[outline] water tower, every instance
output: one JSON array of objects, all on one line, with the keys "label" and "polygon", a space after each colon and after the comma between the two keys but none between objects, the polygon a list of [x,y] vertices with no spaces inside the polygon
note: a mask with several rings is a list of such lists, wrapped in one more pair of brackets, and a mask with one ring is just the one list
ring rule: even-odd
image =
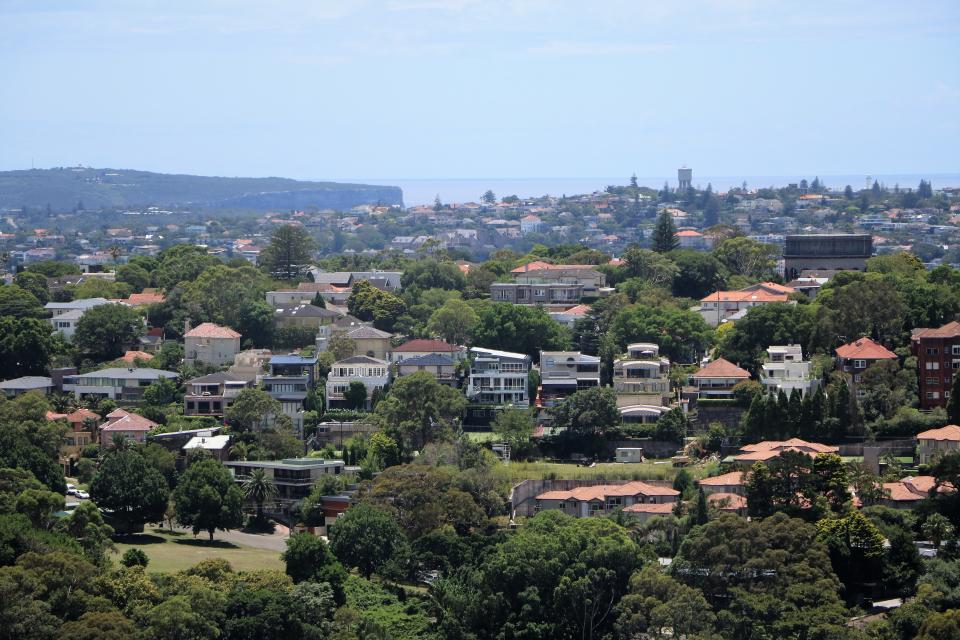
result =
[{"label": "water tower", "polygon": [[685,191],[692,187],[692,169],[690,168],[683,167],[678,169],[678,191]]}]

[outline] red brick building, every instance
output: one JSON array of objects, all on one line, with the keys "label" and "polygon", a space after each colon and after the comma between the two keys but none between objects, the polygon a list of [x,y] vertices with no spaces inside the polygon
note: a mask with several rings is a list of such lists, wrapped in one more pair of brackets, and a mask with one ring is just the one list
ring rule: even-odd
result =
[{"label": "red brick building", "polygon": [[922,328],[913,330],[911,346],[913,354],[918,358],[919,390],[920,409],[931,409],[945,406],[950,394],[953,376],[960,367],[960,323],[954,321],[936,329]]}]

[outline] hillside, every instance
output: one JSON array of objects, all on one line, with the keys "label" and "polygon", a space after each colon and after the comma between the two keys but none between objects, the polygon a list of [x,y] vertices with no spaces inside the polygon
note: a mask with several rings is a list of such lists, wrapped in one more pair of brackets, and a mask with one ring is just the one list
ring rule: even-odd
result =
[{"label": "hillside", "polygon": [[345,209],[362,204],[402,205],[402,192],[399,187],[327,182],[311,182],[280,178],[250,178],[214,177],[156,173],[132,170],[73,167],[65,168],[23,170],[0,172],[0,208],[43,207],[49,205],[55,209],[73,208],[80,201],[87,210],[103,207],[169,206],[188,206],[210,208],[284,209],[309,207]]}]

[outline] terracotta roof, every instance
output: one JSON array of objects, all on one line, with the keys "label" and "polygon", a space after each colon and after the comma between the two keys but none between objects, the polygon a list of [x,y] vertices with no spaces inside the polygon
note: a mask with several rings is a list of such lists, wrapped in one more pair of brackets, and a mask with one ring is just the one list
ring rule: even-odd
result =
[{"label": "terracotta roof", "polygon": [[228,327],[221,326],[210,322],[205,322],[192,329],[185,334],[185,337],[212,338],[240,338],[241,334]]},{"label": "terracotta roof", "polygon": [[935,329],[925,328],[927,329],[916,329],[914,332],[914,338],[943,338],[960,337],[960,322],[953,321]]},{"label": "terracotta roof", "polygon": [[916,436],[918,440],[953,441],[960,441],[960,426],[954,425],[948,425],[941,428],[929,430],[919,433]]},{"label": "terracotta roof", "polygon": [[700,368],[697,372],[693,374],[693,379],[714,378],[740,378],[749,379],[750,375],[747,371],[730,362],[723,358],[719,358]]},{"label": "terracotta roof", "polygon": [[664,514],[664,515],[672,513],[676,503],[637,503],[623,508],[623,512],[630,513]]},{"label": "terracotta roof", "polygon": [[461,347],[456,346],[441,340],[427,339],[414,339],[392,349],[394,353],[423,352],[428,352],[453,353],[461,350]]},{"label": "terracotta roof", "polygon": [[537,496],[537,500],[568,500],[572,499],[578,501],[602,500],[607,496],[633,496],[637,495],[654,496],[678,496],[679,492],[670,488],[657,486],[638,481],[635,481],[620,485],[598,485],[579,487],[565,491],[561,490],[549,491]]},{"label": "terracotta roof", "polygon": [[523,273],[528,271],[543,270],[581,269],[595,270],[597,265],[573,264],[553,264],[538,260],[519,266],[510,272],[516,274]]},{"label": "terracotta roof", "polygon": [[585,304],[580,304],[567,309],[561,313],[568,315],[574,315],[581,316],[587,314],[590,310],[592,306]]},{"label": "terracotta roof", "polygon": [[133,363],[138,359],[145,361],[153,359],[154,355],[150,353],[142,351],[136,350],[126,351],[124,355],[120,359],[126,362]]},{"label": "terracotta roof", "polygon": [[744,484],[744,473],[739,471],[735,471],[717,476],[702,479],[699,481],[699,485],[708,487],[719,486],[738,486]]},{"label": "terracotta roof", "polygon": [[787,302],[789,298],[788,293],[776,293],[763,290],[749,291],[738,291],[719,291],[711,294],[701,299],[701,301],[718,302]]},{"label": "terracotta roof", "polygon": [[45,414],[45,419],[49,421],[53,421],[61,419],[67,419],[67,414],[52,412],[54,411],[47,411]]},{"label": "terracotta roof", "polygon": [[108,414],[108,422],[98,427],[102,431],[148,431],[159,425],[140,415],[127,412],[121,409],[117,409]]},{"label": "terracotta roof", "polygon": [[889,494],[887,499],[899,502],[914,501],[919,501],[924,499],[926,495],[912,491],[907,485],[902,482],[891,482],[889,483],[883,483],[883,487]]},{"label": "terracotta roof", "polygon": [[805,441],[798,438],[783,441],[764,441],[759,443],[743,446],[739,454],[733,457],[736,462],[746,462],[767,461],[779,456],[784,452],[789,451],[803,453],[814,456],[831,453],[839,453],[839,447]]},{"label": "terracotta roof", "polygon": [[738,511],[747,508],[747,499],[743,496],[737,494],[724,492],[718,492],[707,495],[707,501],[718,508],[722,511]]},{"label": "terracotta roof", "polygon": [[703,234],[694,230],[682,230],[684,231],[679,231],[675,234],[679,237],[703,237]]},{"label": "terracotta roof", "polygon": [[134,293],[124,300],[125,303],[131,306],[140,306],[165,302],[165,295],[158,293],[145,291],[141,293]]},{"label": "terracotta roof", "polygon": [[836,349],[836,353],[838,357],[846,359],[881,360],[897,358],[896,354],[874,341],[868,337],[864,337],[852,342],[841,346]]}]

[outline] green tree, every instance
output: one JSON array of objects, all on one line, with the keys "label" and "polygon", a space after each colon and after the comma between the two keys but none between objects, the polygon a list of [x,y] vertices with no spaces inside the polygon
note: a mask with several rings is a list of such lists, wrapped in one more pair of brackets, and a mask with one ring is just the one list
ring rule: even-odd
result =
[{"label": "green tree", "polygon": [[309,533],[297,533],[290,536],[287,540],[287,547],[281,556],[286,566],[286,573],[297,584],[308,581],[329,583],[334,593],[334,599],[338,604],[342,604],[344,600],[343,584],[347,575],[345,570],[332,553],[328,545],[324,540]]},{"label": "green tree", "polygon": [[818,538],[827,544],[835,573],[846,586],[848,597],[863,590],[866,584],[875,582],[882,577],[883,563],[886,552],[884,548],[885,539],[882,533],[862,512],[855,511],[844,517],[820,520],[817,524]]},{"label": "green tree", "polygon": [[368,397],[366,385],[362,381],[356,380],[352,380],[343,394],[345,404],[349,409],[360,410],[364,409],[367,404],[367,397]]},{"label": "green tree", "polygon": [[168,378],[159,378],[157,381],[149,385],[143,392],[143,399],[146,404],[151,406],[158,407],[166,406],[177,401],[178,396],[176,383]]},{"label": "green tree", "polygon": [[154,281],[157,287],[170,291],[179,283],[193,281],[207,268],[220,263],[218,259],[208,254],[205,248],[187,244],[179,244],[168,248],[160,253],[157,267],[153,274]]},{"label": "green tree", "polygon": [[[79,616],[76,620],[71,620],[64,623],[60,630],[60,638],[75,640],[127,640],[137,635],[137,628],[133,622],[118,611],[88,611]],[[29,636],[18,636],[24,638]]]},{"label": "green tree", "polygon": [[752,279],[764,279],[772,277],[774,273],[779,250],[775,245],[765,244],[746,237],[735,237],[723,241],[714,250],[715,257],[721,261],[731,273],[745,276]]},{"label": "green tree", "polygon": [[[9,379],[29,375],[41,375],[45,373],[55,348],[52,326],[47,321],[28,317],[2,316],[0,320],[0,378]],[[1,290],[8,287],[0,287]]]},{"label": "green tree", "polygon": [[519,450],[528,443],[536,426],[533,417],[530,412],[513,407],[506,407],[497,414],[491,425],[493,432],[504,442],[510,445],[513,451]]},{"label": "green tree", "polygon": [[404,289],[416,288],[422,291],[435,288],[458,291],[462,291],[466,285],[465,276],[454,262],[437,260],[430,258],[415,261],[405,269],[400,283]]},{"label": "green tree", "polygon": [[950,396],[946,405],[947,417],[950,424],[960,424],[960,375],[954,375],[952,380]]},{"label": "green tree", "polygon": [[405,535],[391,514],[368,503],[361,503],[351,507],[331,526],[329,532],[330,550],[344,566],[357,569],[363,576],[368,577],[374,573],[380,573],[390,563],[408,554],[408,545]]},{"label": "green tree", "polygon": [[40,304],[46,304],[49,300],[49,292],[46,277],[38,273],[27,271],[16,274],[14,281],[16,285],[35,296]]},{"label": "green tree", "polygon": [[616,403],[616,395],[610,387],[591,387],[576,392],[560,401],[551,411],[555,426],[586,434],[603,434],[620,424],[621,416]]},{"label": "green tree", "polygon": [[242,484],[243,497],[248,500],[252,501],[256,504],[258,520],[263,518],[263,506],[264,502],[277,494],[277,489],[271,477],[267,475],[265,470],[261,468],[257,468],[252,470]]},{"label": "green tree", "polygon": [[241,320],[248,321],[252,318],[259,318],[257,309],[264,308],[258,303],[264,300],[265,293],[271,287],[271,282],[265,274],[249,264],[238,267],[230,267],[220,263],[205,269],[195,279],[184,286],[181,302],[184,311],[196,322],[208,321],[228,326],[238,330],[243,326]]},{"label": "green tree", "polygon": [[689,423],[682,409],[678,407],[673,408],[660,415],[656,423],[655,436],[656,439],[670,442],[681,442],[689,431]]},{"label": "green tree", "polygon": [[673,292],[675,296],[700,299],[719,288],[724,286],[728,273],[725,265],[712,254],[693,250],[675,250],[668,255],[676,265],[678,272],[673,281]]},{"label": "green tree", "polygon": [[694,637],[694,634],[709,633],[714,629],[715,617],[702,593],[665,574],[656,566],[648,566],[631,576],[628,591],[617,605],[615,611],[616,619],[615,628],[618,638],[629,638],[640,637],[642,633],[651,638],[682,637]]},{"label": "green tree", "polygon": [[216,529],[227,530],[238,527],[242,524],[242,494],[229,471],[218,461],[208,458],[197,461],[190,465],[181,478],[173,494],[178,519],[181,524],[191,527],[195,535],[201,531],[207,531],[211,541]]},{"label": "green tree", "polygon": [[34,527],[38,529],[49,529],[54,522],[53,518],[55,513],[63,510],[65,502],[63,495],[43,489],[26,489],[17,496],[15,503],[16,512],[26,515]]},{"label": "green tree", "polygon": [[143,550],[137,547],[133,547],[124,552],[119,563],[126,567],[132,567],[136,566],[145,567],[149,564],[149,558]]},{"label": "green tree", "polygon": [[114,547],[111,537],[114,533],[114,529],[105,522],[99,508],[93,502],[85,501],[77,506],[69,516],[58,523],[60,529],[73,538],[79,543],[89,561],[99,566],[104,564],[106,557],[106,552]]},{"label": "green tree", "polygon": [[292,281],[302,277],[309,264],[315,244],[307,231],[301,225],[282,225],[275,230],[268,245],[259,255],[258,264],[265,268],[275,279]]},{"label": "green tree", "polygon": [[399,443],[384,432],[380,431],[370,436],[366,459],[372,466],[375,470],[382,470],[401,463],[401,454]]},{"label": "green tree", "polygon": [[126,264],[124,265],[119,265],[116,269],[115,281],[129,284],[134,292],[140,292],[144,289],[150,286],[151,279],[151,275],[143,266],[136,264]]},{"label": "green tree", "polygon": [[699,354],[703,353],[713,343],[714,333],[699,314],[687,310],[670,307],[648,307],[640,305],[631,305],[614,316],[609,331],[610,336],[619,351],[624,351],[627,345],[634,342],[645,341],[657,343],[660,347],[661,354],[675,362],[695,362]]},{"label": "green tree", "polygon": [[80,350],[98,361],[106,361],[116,359],[123,355],[127,348],[135,343],[137,339],[145,330],[143,319],[135,309],[120,304],[104,304],[92,308],[86,311],[78,322],[74,338],[74,342]]},{"label": "green tree", "polygon": [[770,345],[795,344],[809,348],[817,320],[814,306],[782,303],[774,303],[757,306],[752,308],[724,334],[718,346],[718,353],[726,359],[748,369],[754,373],[758,372],[765,357],[765,351]]},{"label": "green tree", "polygon": [[374,423],[391,434],[395,433],[399,435],[406,451],[419,450],[426,444],[442,438],[452,432],[453,421],[461,416],[466,407],[466,400],[462,394],[449,386],[440,384],[433,375],[426,372],[418,372],[401,378],[393,384],[387,397],[377,404],[372,417]]},{"label": "green tree", "polygon": [[955,528],[947,518],[939,513],[930,513],[924,522],[921,529],[925,538],[933,542],[935,549],[939,549],[942,542],[953,539],[955,532]]},{"label": "green tree", "polygon": [[109,453],[102,462],[90,485],[91,497],[99,507],[110,513],[115,527],[122,532],[139,530],[145,522],[160,522],[166,509],[169,491],[167,481],[156,469],[152,468],[138,451],[129,449]]},{"label": "green tree", "polygon": [[35,295],[14,283],[13,285],[0,286],[0,317],[11,316],[18,318],[44,318],[44,310],[42,305]]},{"label": "green tree", "polygon": [[430,316],[428,327],[430,332],[441,337],[451,344],[460,345],[466,344],[471,338],[479,322],[479,316],[470,305],[462,300],[454,298],[448,300]]},{"label": "green tree", "polygon": [[655,226],[651,236],[651,248],[658,253],[667,253],[679,247],[679,241],[677,237],[677,232],[671,215],[667,210],[663,210],[659,215]]},{"label": "green tree", "polygon": [[281,414],[281,408],[279,402],[267,393],[259,389],[243,389],[227,410],[226,417],[230,430],[241,434],[255,432],[262,433],[270,416]]},{"label": "green tree", "polygon": [[486,205],[491,206],[496,204],[496,197],[493,191],[488,189],[481,197],[481,202]]},{"label": "green tree", "polygon": [[636,246],[626,248],[622,257],[624,261],[624,269],[629,278],[638,278],[657,287],[671,287],[674,279],[679,273],[677,265],[668,257],[662,253],[640,248]]},{"label": "green tree", "polygon": [[544,308],[483,301],[473,303],[480,319],[473,333],[473,343],[484,347],[528,354],[537,359],[541,350],[564,350],[570,346],[570,337],[567,329],[551,318]]},{"label": "green tree", "polygon": [[706,524],[709,520],[709,514],[706,496],[702,487],[699,488],[696,506],[696,509],[693,515],[693,524],[700,525]]}]

